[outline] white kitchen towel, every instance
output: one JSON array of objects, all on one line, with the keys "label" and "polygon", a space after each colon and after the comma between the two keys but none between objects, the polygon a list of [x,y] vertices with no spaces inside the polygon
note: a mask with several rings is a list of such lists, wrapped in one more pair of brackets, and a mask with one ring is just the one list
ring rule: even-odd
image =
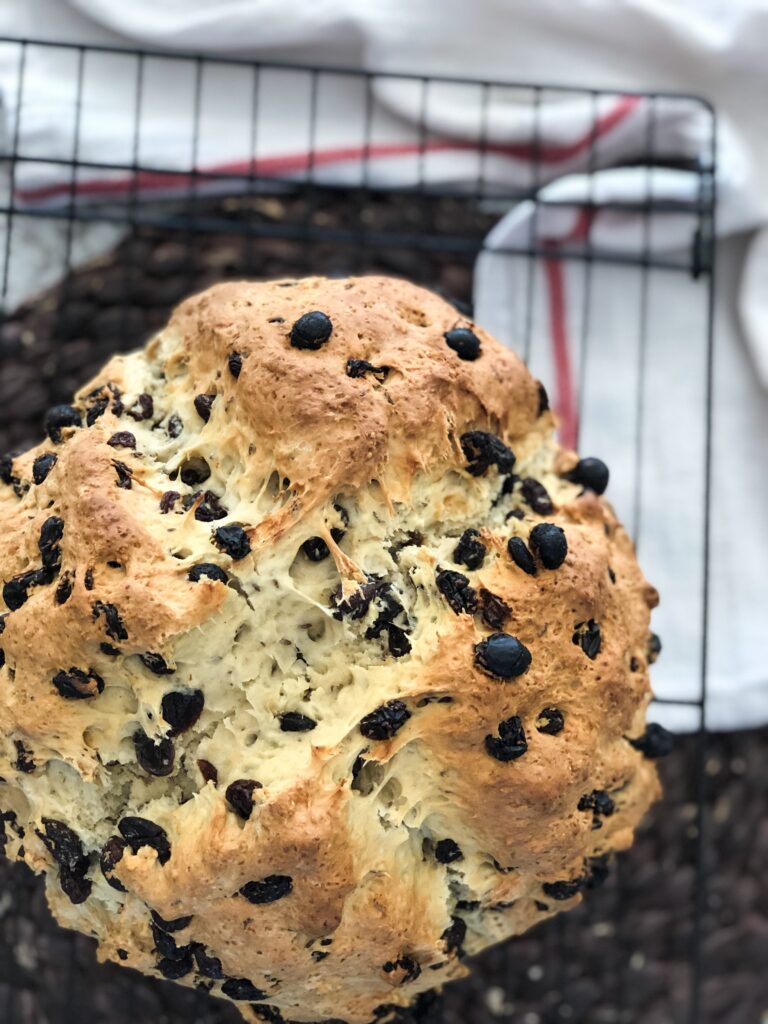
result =
[{"label": "white kitchen towel", "polygon": [[[343,75],[318,78],[300,72],[207,66],[198,79],[196,65],[157,57],[142,61],[141,89],[137,90],[137,58],[64,53],[36,46],[27,48],[22,93],[18,89],[18,47],[0,45],[0,84],[8,141],[17,137],[23,158],[14,164],[14,200],[39,212],[68,203],[119,201],[249,187],[249,176],[406,186],[420,179],[475,187],[481,173],[490,195],[544,186],[543,205],[518,204],[493,231],[476,273],[477,318],[518,348],[530,346],[532,368],[551,385],[567,441],[575,436],[580,408],[573,383],[583,376],[582,443],[613,463],[611,494],[621,513],[640,533],[641,557],[665,598],[657,616],[667,644],[656,674],[656,689],[664,699],[693,699],[699,688],[703,510],[702,351],[706,322],[702,286],[677,273],[648,273],[600,264],[587,288],[583,261],[541,260],[532,277],[525,259],[502,251],[530,237],[580,245],[584,197],[631,201],[648,193],[682,202],[695,196],[700,176],[687,171],[599,170],[635,160],[652,144],[658,158],[710,160],[707,111],[693,100],[641,100],[626,90],[668,88],[707,93],[717,104],[722,121],[718,153],[721,233],[760,225],[768,213],[768,118],[757,98],[768,74],[757,39],[768,12],[757,0],[726,4],[688,0],[659,5],[649,0],[545,0],[534,6],[515,0],[376,2],[372,0],[328,0],[309,9],[286,0],[135,0],[129,5],[103,0],[15,0],[0,11],[0,31],[67,39],[326,61],[338,60],[393,71],[604,86],[615,95],[575,99],[559,92],[457,83],[423,86],[420,80],[376,78],[370,98],[363,82]],[[754,353],[751,360],[724,301],[720,303],[715,454],[722,462],[714,502],[709,721],[714,728],[768,722],[768,681],[759,652],[765,610],[768,551],[760,538],[768,472],[753,440],[765,436],[766,402],[751,369],[768,361],[757,257],[742,284],[741,301]],[[588,220],[589,242],[619,253],[674,250],[689,242],[694,226],[688,213],[653,220],[647,233],[636,216],[606,210]],[[13,258],[8,303],[16,302],[42,284],[23,259]],[[681,727],[696,725],[686,708],[663,705],[664,720]],[[648,288],[647,352],[640,353],[642,287]],[[93,235],[77,231],[75,257],[93,252]],[[732,246],[723,276],[732,295],[737,289]],[[73,179],[67,162],[74,156],[86,163]],[[533,316],[518,322],[533,288]],[[83,83],[78,117],[74,116],[79,74]],[[733,503],[747,480],[750,498]],[[744,566],[744,537],[755,538]],[[644,388],[637,397],[642,358]],[[642,446],[634,444],[640,419]]]},{"label": "white kitchen towel", "polygon": [[[704,590],[705,472],[708,282],[680,271],[648,269],[562,257],[565,251],[577,253],[587,240],[625,257],[642,249],[643,219],[623,213],[616,231],[611,231],[611,211],[600,211],[592,217],[580,204],[589,188],[583,177],[555,181],[541,195],[573,206],[538,207],[524,203],[492,230],[475,270],[475,317],[505,343],[526,352],[531,371],[550,386],[550,400],[559,413],[563,442],[607,461],[612,475],[607,495],[637,542],[640,562],[663,598],[653,617],[653,627],[662,637],[665,649],[651,672],[655,691],[665,701],[694,702],[702,695]],[[738,728],[768,722],[768,675],[762,655],[768,605],[768,547],[763,541],[768,494],[768,465],[763,450],[768,431],[768,404],[739,335],[734,302],[745,245],[742,238],[721,240],[717,268],[722,300],[716,305],[711,499],[707,722],[712,729]],[[674,251],[693,235],[689,216],[665,217],[652,221],[648,231],[672,262],[690,260],[690,251]],[[645,172],[630,169],[600,172],[606,180],[591,182],[592,195],[609,196],[620,177],[624,197],[646,190]],[[697,727],[698,709],[685,703],[656,706],[654,716],[675,730]],[[675,172],[653,172],[656,198],[674,198],[681,184]],[[524,240],[552,250],[552,259],[529,260],[504,251]]]}]

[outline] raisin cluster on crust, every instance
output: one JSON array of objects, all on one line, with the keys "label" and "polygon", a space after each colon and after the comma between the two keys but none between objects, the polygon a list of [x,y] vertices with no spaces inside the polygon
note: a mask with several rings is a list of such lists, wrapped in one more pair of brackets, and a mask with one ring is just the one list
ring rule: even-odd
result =
[{"label": "raisin cluster on crust", "polygon": [[607,467],[557,448],[545,393],[516,357],[436,296],[398,280],[313,280],[221,285],[186,301],[144,351],[114,359],[69,405],[50,410],[44,444],[0,463],[0,848],[47,875],[48,900],[61,923],[98,937],[101,956],[235,1000],[251,1020],[379,1020],[420,993],[467,972],[461,959],[575,903],[606,876],[609,854],[630,845],[634,828],[659,791],[653,759],[668,750],[668,734],[645,723],[649,665],[660,649],[648,623],[656,597],[635,562],[631,543],[604,499]]}]

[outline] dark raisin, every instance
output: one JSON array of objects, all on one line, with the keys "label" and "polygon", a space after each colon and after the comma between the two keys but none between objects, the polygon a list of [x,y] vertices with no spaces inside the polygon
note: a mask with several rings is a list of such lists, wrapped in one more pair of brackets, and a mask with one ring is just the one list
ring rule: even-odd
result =
[{"label": "dark raisin", "polygon": [[486,547],[479,539],[479,532],[473,528],[468,528],[462,535],[453,553],[453,561],[464,565],[471,570],[479,569],[482,565],[487,551]]},{"label": "dark raisin", "polygon": [[392,738],[412,715],[405,704],[399,700],[390,700],[362,718],[359,725],[362,735],[372,740],[384,740]]},{"label": "dark raisin", "polygon": [[537,382],[538,396],[538,404],[537,415],[540,416],[550,408],[548,395],[544,386],[541,382]]},{"label": "dark raisin", "polygon": [[363,359],[354,359],[350,358],[347,362],[346,367],[346,375],[352,378],[360,378],[364,377],[366,373],[371,373],[381,384],[385,381],[389,372],[389,367],[384,366],[378,367]]},{"label": "dark raisin", "polygon": [[436,575],[436,583],[439,591],[445,597],[455,614],[467,613],[472,615],[478,608],[476,591],[470,586],[468,578],[461,573],[450,570],[445,570],[438,568]]},{"label": "dark raisin", "polygon": [[[277,1007],[268,1005],[252,1006],[251,1011],[256,1019],[267,1022],[270,1024],[286,1024],[285,1020]],[[339,1024],[344,1024],[344,1022],[339,1022]]]},{"label": "dark raisin", "polygon": [[405,548],[413,546],[421,546],[424,542],[423,535],[418,531],[408,531],[387,549],[396,562],[398,554]]},{"label": "dark raisin", "polygon": [[213,782],[216,786],[218,782],[218,771],[214,765],[209,761],[204,759],[197,759],[197,766],[205,782]]},{"label": "dark raisin", "polygon": [[93,697],[102,693],[104,689],[104,681],[91,667],[86,671],[72,666],[68,671],[59,671],[52,679],[53,684],[61,696],[67,699],[84,699]]},{"label": "dark raisin", "polygon": [[577,809],[581,811],[590,810],[597,816],[612,816],[615,810],[615,803],[606,790],[593,790],[591,793],[583,795],[578,802]]},{"label": "dark raisin", "polygon": [[285,322],[285,318],[280,316],[276,316],[268,319],[268,323],[281,324]]},{"label": "dark raisin", "polygon": [[162,739],[156,742],[146,735],[140,728],[133,737],[137,760],[141,768],[151,775],[160,777],[168,775],[173,771],[175,754],[174,747],[170,739]]},{"label": "dark raisin", "polygon": [[198,414],[204,422],[208,422],[210,418],[212,405],[217,395],[214,394],[200,394],[195,397],[193,404]]},{"label": "dark raisin", "polygon": [[548,707],[541,710],[536,721],[536,727],[538,732],[550,735],[555,735],[562,731],[564,727],[564,718],[563,714],[558,708]]},{"label": "dark raisin", "polygon": [[16,478],[13,474],[13,457],[8,454],[4,454],[0,459],[0,482],[10,486]]},{"label": "dark raisin", "polygon": [[589,621],[577,623],[572,637],[572,641],[575,645],[580,646],[584,653],[592,660],[596,658],[601,648],[601,632],[599,624],[593,619],[587,620]]},{"label": "dark raisin", "polygon": [[386,584],[383,580],[375,577],[370,577],[367,582],[362,585],[346,599],[341,598],[341,587],[332,596],[332,602],[336,609],[335,618],[347,617],[353,620],[358,620],[365,616],[373,599]]},{"label": "dark raisin", "polygon": [[17,755],[13,765],[18,771],[28,774],[34,772],[36,765],[34,761],[32,751],[27,748],[21,740],[15,740],[14,743]]},{"label": "dark raisin", "polygon": [[500,679],[509,679],[522,675],[529,668],[532,659],[530,651],[514,636],[501,632],[497,632],[475,645],[475,663],[487,673]]},{"label": "dark raisin", "polygon": [[105,413],[109,404],[109,397],[103,396],[96,399],[89,407],[86,413],[86,423],[89,428]]},{"label": "dark raisin", "polygon": [[464,858],[461,849],[455,841],[449,838],[446,838],[439,841],[435,846],[435,856],[439,863],[449,864]]},{"label": "dark raisin", "polygon": [[315,562],[320,562],[329,556],[330,552],[327,543],[320,537],[316,536],[310,538],[301,545],[301,550],[310,561]]},{"label": "dark raisin", "polygon": [[274,902],[289,895],[293,888],[293,882],[291,876],[279,875],[269,875],[262,880],[249,882],[240,888],[239,893],[252,904],[265,904]]},{"label": "dark raisin", "polygon": [[311,718],[298,712],[288,711],[278,715],[280,722],[280,727],[283,732],[301,732],[313,730],[316,726],[317,722]]},{"label": "dark raisin", "polygon": [[187,928],[193,919],[192,915],[177,918],[169,920],[163,918],[152,908],[151,913],[152,919],[156,925],[166,933],[173,933]]},{"label": "dark raisin", "polygon": [[106,632],[109,637],[114,640],[124,640],[128,639],[128,633],[123,621],[116,606],[113,604],[96,601],[92,607],[93,620],[97,620],[103,613],[105,620],[106,628]]},{"label": "dark raisin", "polygon": [[231,352],[228,356],[228,369],[234,379],[239,378],[242,369],[243,359],[242,354],[238,352]]},{"label": "dark raisin", "polygon": [[169,418],[167,423],[166,430],[169,436],[174,439],[180,436],[183,430],[183,422],[177,414],[172,414]]},{"label": "dark raisin", "polygon": [[406,984],[418,978],[421,973],[421,965],[413,958],[409,956],[403,956],[394,961],[389,961],[384,964],[382,969],[387,973],[391,973],[397,970],[401,970],[405,973],[400,984]]},{"label": "dark raisin", "polygon": [[159,505],[162,514],[168,514],[173,508],[180,497],[180,493],[172,490],[170,490],[163,493]]},{"label": "dark raisin", "polygon": [[61,888],[73,904],[80,904],[88,898],[92,889],[92,883],[86,876],[90,864],[79,837],[70,827],[59,821],[43,818],[44,832],[35,831],[59,866],[59,880]]},{"label": "dark raisin", "polygon": [[369,748],[364,748],[364,751],[357,756],[353,764],[351,771],[353,782],[357,780],[359,774],[362,769],[367,763],[365,759],[361,754]]},{"label": "dark raisin", "polygon": [[636,657],[632,656],[630,659],[629,665],[630,671],[634,673],[638,671],[640,667],[640,661]]},{"label": "dark raisin", "polygon": [[124,489],[131,489],[132,485],[132,479],[133,471],[124,462],[117,460],[111,460],[117,475],[117,487]]},{"label": "dark raisin", "polygon": [[42,822],[45,832],[36,830],[36,834],[42,841],[55,861],[61,867],[65,866],[74,869],[83,864],[87,867],[87,860],[80,837],[69,826],[58,820],[43,818]]},{"label": "dark raisin", "polygon": [[266,998],[266,993],[256,987],[248,979],[242,978],[230,978],[223,983],[221,990],[223,994],[235,1001],[256,1001]]},{"label": "dark raisin", "polygon": [[463,434],[460,439],[461,446],[468,463],[467,468],[470,473],[475,476],[484,475],[492,464],[497,466],[500,473],[511,473],[515,462],[515,454],[496,435],[482,431],[471,431]]},{"label": "dark raisin", "polygon": [[525,519],[525,513],[523,509],[517,508],[510,511],[506,516],[505,521],[509,520],[510,518],[514,518],[520,521]]},{"label": "dark raisin", "polygon": [[233,782],[226,788],[225,797],[231,808],[244,820],[248,820],[252,813],[254,805],[254,790],[262,788],[261,783],[255,780],[245,779],[240,779]]},{"label": "dark raisin", "polygon": [[0,670],[4,667],[6,660],[4,651],[1,647],[0,650]]},{"label": "dark raisin", "polygon": [[496,631],[502,631],[511,614],[511,609],[501,598],[482,587],[479,592],[479,606],[482,619],[490,628]]},{"label": "dark raisin", "polygon": [[[311,561],[316,562],[322,561],[329,556],[330,552],[327,543],[320,537],[316,536],[310,538],[301,545],[301,550]],[[347,511],[340,505],[334,504],[334,508],[339,515],[343,524],[343,528],[336,527],[332,528],[330,532],[333,539],[337,544],[341,541],[349,524],[349,517]]]},{"label": "dark raisin", "polygon": [[328,957],[329,953],[324,951],[316,950],[311,954],[313,961],[318,962]]},{"label": "dark raisin", "polygon": [[73,427],[80,427],[82,422],[81,414],[76,408],[70,405],[63,404],[52,407],[46,414],[44,422],[45,431],[52,442],[57,443],[61,442],[63,429]]},{"label": "dark raisin", "polygon": [[566,558],[568,549],[566,536],[562,528],[550,523],[542,523],[534,527],[530,534],[529,543],[532,551],[539,559],[544,567],[550,570],[558,569]]},{"label": "dark raisin", "polygon": [[292,347],[300,349],[317,350],[328,341],[332,333],[333,327],[331,320],[325,313],[318,311],[311,311],[304,314],[293,324],[290,334],[290,340]]},{"label": "dark raisin", "polygon": [[203,483],[210,477],[211,473],[209,465],[205,459],[199,456],[191,456],[183,461],[180,468],[180,478],[185,485],[192,487]]},{"label": "dark raisin", "polygon": [[246,532],[241,525],[234,524],[220,527],[214,531],[214,542],[217,547],[236,561],[245,558],[251,551],[250,541]]},{"label": "dark raisin", "polygon": [[146,393],[138,394],[136,401],[132,407],[127,410],[127,415],[137,421],[142,421],[150,419],[153,415],[154,411],[153,397]]},{"label": "dark raisin", "polygon": [[400,614],[404,613],[404,608],[397,593],[389,583],[380,580],[378,584],[372,599],[378,614],[375,621],[365,634],[367,639],[377,638],[385,630],[391,628],[394,621]]},{"label": "dark raisin", "polygon": [[185,947],[177,958],[163,958],[158,961],[157,966],[158,971],[168,980],[178,980],[190,973],[193,969],[193,964],[191,951],[189,947]]},{"label": "dark raisin", "polygon": [[499,723],[498,730],[499,738],[489,735],[485,736],[485,748],[490,755],[501,762],[508,762],[516,759],[527,752],[527,743],[524,728],[521,719],[517,716],[513,716]]},{"label": "dark raisin", "polygon": [[534,904],[537,910],[541,912],[549,912],[549,906],[543,902],[538,900],[534,900]]},{"label": "dark raisin", "polygon": [[134,816],[125,816],[118,822],[118,830],[135,855],[141,847],[147,846],[157,851],[159,864],[164,865],[171,857],[171,845],[165,830],[154,822],[145,818]]},{"label": "dark raisin", "polygon": [[44,453],[36,457],[33,463],[33,480],[36,485],[42,484],[57,461],[57,454],[51,452]]},{"label": "dark raisin", "polygon": [[583,880],[580,878],[573,880],[563,880],[550,883],[543,883],[542,888],[543,892],[552,899],[560,901],[568,900],[577,895],[583,886]]},{"label": "dark raisin", "polygon": [[118,956],[121,961],[125,961],[128,960],[129,956],[128,952],[125,949],[119,948],[116,951]]},{"label": "dark raisin", "polygon": [[196,943],[192,946],[192,951],[198,971],[202,976],[215,980],[225,980],[225,976],[221,962],[218,958],[209,955],[203,945]]},{"label": "dark raisin", "polygon": [[31,570],[6,582],[3,587],[3,599],[9,610],[14,611],[21,607],[27,600],[29,596],[28,591],[31,587],[50,584],[53,580],[54,571],[53,567],[44,567],[39,569]]},{"label": "dark raisin", "polygon": [[647,646],[647,656],[649,664],[653,664],[657,659],[662,649],[662,643],[660,637],[652,631],[649,635]]},{"label": "dark raisin", "polygon": [[59,876],[59,883],[62,890],[73,904],[78,905],[86,901],[91,894],[92,888],[92,884],[91,880],[87,878],[83,872],[77,871],[73,871],[68,868],[61,868]]},{"label": "dark raisin", "polygon": [[68,571],[61,575],[61,577],[55,593],[55,600],[58,605],[65,603],[71,595],[74,584],[74,574]]},{"label": "dark raisin", "polygon": [[60,569],[61,553],[58,545],[63,536],[64,528],[64,521],[59,516],[51,516],[43,522],[38,543],[38,547],[41,555],[41,559],[44,567],[56,572]]},{"label": "dark raisin", "polygon": [[174,938],[166,932],[153,920],[150,925],[153,938],[155,951],[168,960],[178,960],[183,959],[187,954],[191,952],[190,946],[178,946]]},{"label": "dark raisin", "polygon": [[388,637],[388,651],[393,657],[398,658],[405,656],[411,651],[412,647],[409,637],[403,629],[393,623],[388,623],[386,626]]},{"label": "dark raisin", "polygon": [[609,478],[609,470],[606,464],[599,459],[592,457],[588,457],[579,460],[575,467],[566,474],[566,478],[599,495],[603,494],[608,486]]},{"label": "dark raisin", "polygon": [[165,660],[160,654],[153,652],[146,652],[139,656],[143,664],[154,674],[160,676],[174,674],[175,669],[168,666]]},{"label": "dark raisin", "polygon": [[3,586],[3,601],[12,612],[21,607],[28,599],[28,589],[33,583],[33,579],[35,575],[35,570],[13,577],[10,581],[6,581]]},{"label": "dark raisin", "polygon": [[616,575],[612,568],[608,566],[608,575],[612,583],[615,584],[616,582]]},{"label": "dark raisin", "polygon": [[107,442],[108,445],[114,448],[119,448],[136,449],[136,440],[135,435],[128,431],[118,431],[111,436]]},{"label": "dark raisin", "polygon": [[203,500],[197,507],[194,514],[195,520],[203,522],[210,522],[224,518],[228,515],[228,510],[221,505],[218,496],[213,492],[208,490],[203,493]]},{"label": "dark raisin", "polygon": [[84,575],[84,586],[87,591],[92,591],[94,588],[94,571],[93,567],[89,567],[86,571]]},{"label": "dark raisin", "polygon": [[447,953],[456,951],[458,956],[462,956],[463,953],[462,946],[466,936],[466,923],[460,917],[452,917],[450,926],[443,932],[441,937],[445,944]]},{"label": "dark raisin", "polygon": [[521,488],[521,496],[526,503],[536,514],[543,515],[549,515],[553,510],[553,504],[548,493],[542,484],[534,478],[527,478],[522,481]]},{"label": "dark raisin", "polygon": [[444,338],[448,346],[457,353],[460,359],[467,361],[473,361],[479,358],[481,351],[481,346],[480,341],[473,331],[465,327],[458,327],[450,330],[444,333]]},{"label": "dark raisin", "polygon": [[201,690],[193,690],[189,691],[174,691],[167,693],[163,696],[161,705],[163,718],[170,727],[169,736],[175,736],[187,731],[198,721],[204,706],[204,696]]},{"label": "dark raisin", "polygon": [[107,841],[102,849],[100,857],[100,866],[106,880],[111,887],[121,892],[127,892],[125,886],[116,878],[109,877],[114,868],[123,856],[128,844],[120,837],[116,836],[112,836]]},{"label": "dark raisin", "polygon": [[648,759],[655,759],[667,756],[672,752],[674,745],[674,735],[658,723],[649,723],[643,735],[634,739],[630,738],[628,742]]},{"label": "dark raisin", "polygon": [[101,642],[99,646],[100,651],[106,655],[113,657],[121,656],[121,650],[113,645],[106,642]]},{"label": "dark raisin", "polygon": [[193,582],[199,582],[203,577],[226,584],[229,579],[228,574],[220,567],[212,563],[199,563],[188,570],[188,579]]}]

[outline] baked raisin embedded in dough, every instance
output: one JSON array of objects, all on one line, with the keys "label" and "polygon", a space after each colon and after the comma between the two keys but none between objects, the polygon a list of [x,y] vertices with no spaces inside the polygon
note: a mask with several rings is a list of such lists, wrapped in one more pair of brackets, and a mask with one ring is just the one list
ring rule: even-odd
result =
[{"label": "baked raisin embedded in dough", "polygon": [[0,847],[46,875],[49,903],[59,922],[98,937],[101,957],[190,985],[198,984],[270,1019],[372,1021],[379,1006],[408,1004],[418,993],[466,973],[464,958],[574,904],[606,875],[609,855],[630,845],[634,828],[659,791],[653,759],[668,749],[668,737],[645,723],[649,664],[660,646],[649,638],[649,610],[657,599],[635,562],[631,543],[602,495],[609,478],[604,464],[558,449],[545,393],[518,358],[436,296],[398,280],[313,280],[223,284],[186,301],[144,351],[116,358],[68,404],[50,412],[45,443],[0,465]]}]

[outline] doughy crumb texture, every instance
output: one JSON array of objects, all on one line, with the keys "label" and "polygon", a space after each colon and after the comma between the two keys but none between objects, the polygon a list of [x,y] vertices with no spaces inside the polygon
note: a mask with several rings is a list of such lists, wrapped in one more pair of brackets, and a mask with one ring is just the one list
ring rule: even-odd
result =
[{"label": "doughy crumb texture", "polygon": [[631,542],[602,495],[608,479],[604,464],[558,448],[545,392],[513,354],[430,292],[387,278],[222,284],[186,301],[144,351],[115,358],[73,400],[48,412],[45,443],[0,463],[0,849],[46,875],[48,902],[60,923],[96,937],[101,957],[236,1001],[248,1020],[384,1022],[391,1009],[466,972],[464,958],[576,903],[601,881],[659,790],[653,760],[668,750],[668,735],[645,722],[649,666],[661,648],[648,623],[657,596],[636,565]]}]

